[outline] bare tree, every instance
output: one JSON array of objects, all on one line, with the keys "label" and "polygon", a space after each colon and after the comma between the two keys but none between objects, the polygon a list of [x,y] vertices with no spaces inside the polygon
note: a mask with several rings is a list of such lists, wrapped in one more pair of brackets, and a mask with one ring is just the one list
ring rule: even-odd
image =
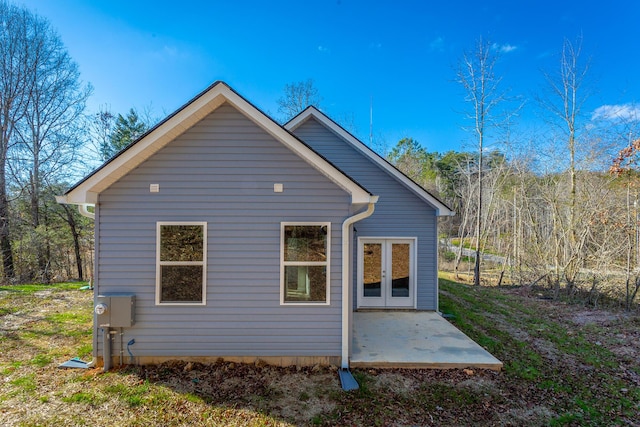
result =
[{"label": "bare tree", "polygon": [[[50,215],[58,224],[63,223],[68,226],[71,235],[75,268],[75,277],[82,282],[85,278],[84,272],[85,268],[85,264],[83,260],[83,255],[90,251],[85,246],[94,246],[91,244],[87,245],[87,240],[91,240],[93,233],[91,221],[81,216],[78,212],[72,205],[53,203],[49,203],[49,207]],[[50,201],[55,194],[61,194],[68,186],[65,184],[54,184],[45,189]],[[68,249],[69,245],[63,245]]]},{"label": "bare tree", "polygon": [[313,79],[307,79],[307,80],[294,83],[286,84],[284,88],[284,95],[277,100],[279,107],[278,112],[283,115],[283,121],[286,122],[295,116],[309,106],[314,106],[319,109],[322,99],[317,88],[315,87]]},{"label": "bare tree", "polygon": [[102,162],[110,158],[111,154],[111,150],[110,137],[113,131],[115,120],[114,114],[105,106],[101,106],[98,112],[92,115],[88,121],[88,127],[90,130],[90,140],[94,151],[98,160]]},{"label": "bare tree", "polygon": [[[611,174],[620,178],[627,180],[626,215],[626,220],[625,224],[626,230],[627,253],[625,275],[625,307],[629,312],[640,290],[640,201],[638,198],[638,188],[640,185],[637,174],[638,164],[638,153],[640,153],[640,139],[630,140],[628,146],[622,149],[614,160],[610,170]],[[636,191],[633,203],[631,201],[632,198],[631,191],[632,186]]]},{"label": "bare tree", "polygon": [[459,209],[460,223],[458,231],[458,235],[460,239],[458,250],[455,257],[454,270],[457,278],[459,278],[459,269],[462,259],[466,238],[469,234],[469,222],[471,221],[472,211],[474,204],[474,193],[478,190],[472,179],[471,162],[471,157],[464,158],[465,164],[457,164],[456,172],[457,178],[457,184],[454,188],[456,197],[461,201],[462,208]]},{"label": "bare tree", "polygon": [[30,13],[24,9],[19,8],[4,0],[0,0],[0,167],[0,248],[5,279],[13,280],[15,273],[11,240],[10,236],[9,205],[6,175],[8,154],[14,134],[16,124],[25,116],[28,90],[27,67],[28,22],[31,18]]},{"label": "bare tree", "polygon": [[[581,57],[582,41],[580,37],[574,44],[565,38],[561,52],[559,71],[555,74],[544,74],[551,92],[550,97],[538,99],[542,105],[552,115],[552,122],[561,132],[564,138],[569,159],[568,171],[569,177],[569,205],[568,220],[566,224],[567,251],[558,252],[559,259],[555,262],[564,265],[564,274],[570,289],[571,289],[578,273],[581,258],[577,247],[580,243],[578,234],[577,219],[577,160],[576,153],[577,143],[580,138],[580,120],[582,113],[582,108],[589,95],[589,91],[585,84],[590,62],[583,63]],[[562,211],[557,213],[562,215]]]},{"label": "bare tree", "polygon": [[[77,123],[85,107],[85,102],[91,91],[91,87],[80,84],[78,67],[71,59],[59,36],[50,26],[47,20],[22,8],[17,8],[2,1],[0,9],[13,24],[9,29],[6,25],[1,29],[3,33],[2,40],[12,41],[2,48],[4,63],[1,79],[13,84],[12,100],[7,100],[13,105],[5,107],[6,111],[14,113],[5,119],[3,126],[10,127],[11,133],[3,137],[0,160],[4,167],[0,172],[5,180],[8,161],[14,178],[29,196],[31,223],[34,230],[41,226],[40,209],[40,200],[43,186],[72,163],[80,140]],[[48,262],[44,247],[39,247],[38,254],[40,269],[47,280]],[[8,257],[11,251],[9,245],[5,254],[5,277],[12,278]],[[0,186],[0,213],[6,200],[6,182]]]},{"label": "bare tree", "polygon": [[498,57],[497,51],[493,50],[491,43],[480,38],[473,51],[463,53],[457,73],[457,82],[463,87],[465,94],[465,101],[471,106],[465,116],[472,121],[471,130],[474,134],[478,152],[477,171],[477,179],[475,235],[475,250],[474,285],[480,285],[480,268],[483,203],[483,156],[485,147],[487,132],[490,128],[498,126],[496,111],[499,105],[506,100],[505,93],[500,90],[501,77],[495,75],[495,67]]}]

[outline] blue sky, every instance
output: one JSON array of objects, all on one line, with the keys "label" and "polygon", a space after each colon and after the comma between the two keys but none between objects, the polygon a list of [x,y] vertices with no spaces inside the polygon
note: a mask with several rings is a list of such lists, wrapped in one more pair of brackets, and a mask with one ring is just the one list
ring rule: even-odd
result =
[{"label": "blue sky", "polygon": [[[277,115],[277,102],[286,84],[312,78],[323,99],[322,109],[337,120],[352,120],[357,137],[368,141],[370,104],[373,99],[373,133],[378,141],[392,147],[401,137],[413,137],[430,151],[462,150],[471,138],[460,128],[465,124],[462,88],[454,82],[456,65],[465,49],[470,50],[480,36],[493,42],[502,55],[496,71],[503,77],[503,87],[529,101],[546,88],[541,70],[553,73],[558,69],[558,55],[565,37],[573,41],[582,34],[584,58],[590,57],[592,65],[589,75],[595,92],[584,107],[587,114],[604,113],[620,106],[635,114],[640,97],[640,60],[637,27],[640,17],[640,2],[633,0],[611,0],[606,2],[562,0],[514,1],[372,1],[340,0],[254,1],[226,0],[169,2],[140,0],[14,0],[50,20],[80,68],[83,80],[92,84],[95,90],[89,105],[91,111],[105,105],[115,112],[125,113],[130,107],[150,109],[155,117],[166,116],[216,80],[223,80],[268,114]],[[521,117],[531,125],[537,118],[533,101],[528,103]]]}]

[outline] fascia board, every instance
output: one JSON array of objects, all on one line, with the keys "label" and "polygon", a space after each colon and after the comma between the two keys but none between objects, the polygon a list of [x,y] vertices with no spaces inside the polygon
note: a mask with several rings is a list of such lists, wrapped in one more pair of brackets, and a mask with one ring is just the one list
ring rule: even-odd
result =
[{"label": "fascia board", "polygon": [[211,90],[195,100],[140,140],[129,147],[119,155],[106,164],[99,170],[67,194],[67,199],[73,203],[95,203],[98,194],[106,189],[185,131],[198,121],[214,110],[225,101],[224,93],[226,86],[222,84],[214,86]]},{"label": "fascia board", "polygon": [[291,132],[292,132],[310,118],[313,117],[340,137],[345,140],[385,170],[417,195],[436,209],[437,216],[451,216],[455,214],[452,210],[405,175],[348,132],[331,120],[324,114],[314,107],[309,107],[283,126]]},{"label": "fascia board", "polygon": [[62,196],[56,196],[57,203],[65,204],[78,205],[86,204],[93,205],[97,204],[98,200],[98,193],[86,191],[81,188],[78,188],[73,191]]}]

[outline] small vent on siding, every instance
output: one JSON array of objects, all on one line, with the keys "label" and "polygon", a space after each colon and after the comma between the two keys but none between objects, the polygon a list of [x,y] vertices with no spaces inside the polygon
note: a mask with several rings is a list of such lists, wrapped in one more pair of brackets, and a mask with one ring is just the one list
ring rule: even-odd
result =
[{"label": "small vent on siding", "polygon": [[150,184],[150,189],[149,189],[151,193],[158,193],[160,189],[159,184]]}]

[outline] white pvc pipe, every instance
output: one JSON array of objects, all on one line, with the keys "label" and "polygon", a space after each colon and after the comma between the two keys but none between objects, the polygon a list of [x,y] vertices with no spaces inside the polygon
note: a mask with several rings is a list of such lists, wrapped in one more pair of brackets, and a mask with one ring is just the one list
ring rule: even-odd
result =
[{"label": "white pvc pipe", "polygon": [[350,235],[349,230],[351,225],[372,215],[375,209],[375,203],[377,203],[379,196],[371,196],[370,202],[366,210],[348,218],[343,222],[342,229],[342,341],[341,366],[344,370],[349,368],[349,357],[351,342],[350,343],[351,331],[351,308],[352,304],[350,280],[351,276],[351,254]]}]

